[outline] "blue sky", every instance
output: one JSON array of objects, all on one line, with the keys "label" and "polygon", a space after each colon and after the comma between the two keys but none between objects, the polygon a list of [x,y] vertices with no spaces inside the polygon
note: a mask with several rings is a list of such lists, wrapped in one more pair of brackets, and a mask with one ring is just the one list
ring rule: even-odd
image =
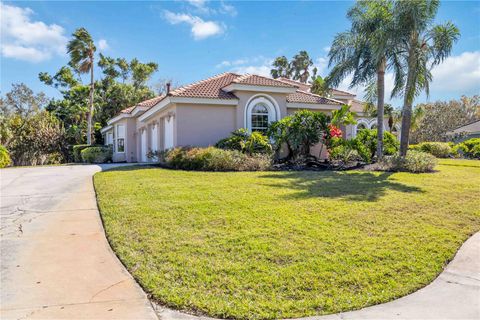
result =
[{"label": "blue sky", "polygon": [[[40,83],[37,76],[42,70],[53,73],[68,62],[64,47],[74,29],[82,26],[87,28],[97,42],[97,48],[105,54],[114,57],[137,58],[143,62],[152,61],[159,63],[159,70],[152,79],[152,85],[160,79],[169,78],[180,84],[185,84],[226,71],[268,74],[272,59],[280,55],[292,56],[300,50],[307,50],[324,77],[328,72],[326,54],[334,35],[350,27],[344,13],[354,3],[350,1],[279,1],[241,1],[235,2],[192,0],[188,1],[154,2],[23,2],[4,1],[2,5],[1,92],[9,91],[11,83],[24,82],[35,90],[41,90],[50,95],[55,95],[56,91]],[[438,23],[451,19],[460,29],[462,36],[454,48],[452,57],[434,71],[430,100],[457,98],[463,94],[480,94],[480,1],[443,1],[437,16]],[[361,94],[363,88],[355,88],[351,91]],[[340,87],[345,90],[349,86],[346,80]],[[387,91],[392,81],[387,74]],[[427,100],[423,95],[416,102]]]}]

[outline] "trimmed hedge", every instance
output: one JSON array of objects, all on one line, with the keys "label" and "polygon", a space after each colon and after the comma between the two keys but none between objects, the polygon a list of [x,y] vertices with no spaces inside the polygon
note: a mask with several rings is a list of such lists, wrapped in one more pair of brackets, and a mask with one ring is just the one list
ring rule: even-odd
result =
[{"label": "trimmed hedge", "polygon": [[186,170],[213,171],[261,171],[270,169],[272,162],[270,156],[260,154],[248,155],[236,150],[225,150],[214,147],[200,148],[195,148],[183,147],[169,150],[164,153],[161,162],[172,168]]},{"label": "trimmed hedge", "polygon": [[437,164],[437,159],[432,155],[428,153],[419,151],[412,150],[408,152],[406,157],[404,158],[397,154],[396,155],[384,157],[378,164],[378,169],[386,171],[404,171],[408,172],[417,173],[432,172]]},{"label": "trimmed hedge", "polygon": [[111,147],[107,146],[92,146],[94,147],[90,147],[84,148],[81,152],[81,157],[83,161],[83,162],[90,163],[105,163],[109,161],[112,161],[112,156],[113,152]]},{"label": "trimmed hedge", "polygon": [[425,152],[430,154],[438,158],[447,158],[453,156],[454,152],[452,148],[450,143],[442,142],[425,142],[415,145],[410,145],[409,148],[411,150]]},{"label": "trimmed hedge", "polygon": [[72,149],[73,151],[74,162],[79,163],[83,162],[82,158],[81,153],[82,150],[88,147],[90,147],[90,145],[86,144],[82,144],[78,145],[74,145]]},{"label": "trimmed hedge", "polygon": [[0,145],[0,168],[4,168],[7,166],[11,164],[11,159],[8,150],[2,145]]}]

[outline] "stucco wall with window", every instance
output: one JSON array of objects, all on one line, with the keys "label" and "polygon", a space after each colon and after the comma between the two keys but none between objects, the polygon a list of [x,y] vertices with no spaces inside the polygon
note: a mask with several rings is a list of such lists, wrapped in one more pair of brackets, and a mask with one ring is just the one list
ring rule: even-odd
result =
[{"label": "stucco wall with window", "polygon": [[214,145],[217,141],[230,135],[230,133],[238,128],[236,125],[236,106],[232,105],[199,105],[177,104],[175,115],[176,133],[176,146],[205,146]]}]

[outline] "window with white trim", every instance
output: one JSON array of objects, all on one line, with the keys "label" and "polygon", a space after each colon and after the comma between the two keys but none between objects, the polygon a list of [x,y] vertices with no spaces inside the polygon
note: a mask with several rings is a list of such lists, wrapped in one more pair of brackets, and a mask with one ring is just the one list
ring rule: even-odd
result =
[{"label": "window with white trim", "polygon": [[116,152],[119,153],[124,153],[125,151],[125,128],[123,124],[118,124],[116,127]]},{"label": "window with white trim", "polygon": [[262,103],[257,103],[253,108],[251,112],[251,128],[252,132],[254,131],[258,131],[265,134],[267,130],[269,123],[269,109],[266,105]]}]

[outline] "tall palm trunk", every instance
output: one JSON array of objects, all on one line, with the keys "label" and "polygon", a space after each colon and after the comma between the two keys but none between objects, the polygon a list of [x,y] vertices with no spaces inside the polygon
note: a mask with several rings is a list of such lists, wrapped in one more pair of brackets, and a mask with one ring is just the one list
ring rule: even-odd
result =
[{"label": "tall palm trunk", "polygon": [[379,64],[377,70],[377,158],[380,159],[383,157],[383,146],[384,124],[383,126],[384,120],[384,105],[385,85],[384,75],[385,76],[386,61],[384,57]]},{"label": "tall palm trunk", "polygon": [[407,153],[409,141],[409,136],[412,118],[412,106],[414,86],[416,74],[415,66],[416,58],[415,48],[417,36],[413,35],[412,34],[409,52],[408,63],[408,67],[407,80],[405,88],[403,103],[402,116],[401,136],[400,143],[400,156],[404,157]]},{"label": "tall palm trunk", "polygon": [[90,59],[91,63],[90,70],[90,85],[89,106],[89,111],[87,117],[87,144],[90,145],[92,144],[92,129],[93,115],[94,107],[93,109],[94,91],[94,77],[93,62],[94,64],[93,58],[93,54]]}]

